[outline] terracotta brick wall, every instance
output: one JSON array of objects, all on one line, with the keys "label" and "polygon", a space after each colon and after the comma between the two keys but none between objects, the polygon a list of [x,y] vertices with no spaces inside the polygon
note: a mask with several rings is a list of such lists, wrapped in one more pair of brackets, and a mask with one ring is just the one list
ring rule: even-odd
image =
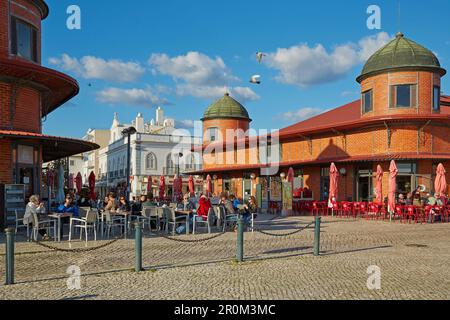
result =
[{"label": "terracotta brick wall", "polygon": [[40,94],[36,90],[28,88],[21,88],[17,96],[16,106],[14,118],[14,129],[20,131],[26,131],[38,133],[41,133],[41,125]]},{"label": "terracotta brick wall", "polygon": [[9,85],[4,83],[0,83],[0,128],[3,128],[8,129],[10,126],[10,87]]},{"label": "terracotta brick wall", "polygon": [[8,56],[9,52],[9,30],[8,25],[9,25],[8,21],[9,21],[8,17],[9,13],[8,6],[9,8],[8,1],[6,0],[1,0],[0,3],[0,56],[4,57]]}]

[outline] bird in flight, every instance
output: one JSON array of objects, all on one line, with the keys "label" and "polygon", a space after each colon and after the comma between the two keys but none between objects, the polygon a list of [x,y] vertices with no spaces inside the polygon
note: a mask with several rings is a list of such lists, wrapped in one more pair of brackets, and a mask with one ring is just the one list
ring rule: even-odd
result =
[{"label": "bird in flight", "polygon": [[262,52],[257,52],[256,54],[258,62],[261,63],[263,59],[263,57],[264,57],[267,55]]},{"label": "bird in flight", "polygon": [[261,84],[260,78],[262,77],[259,75],[253,75],[251,78],[250,83],[257,84]]}]

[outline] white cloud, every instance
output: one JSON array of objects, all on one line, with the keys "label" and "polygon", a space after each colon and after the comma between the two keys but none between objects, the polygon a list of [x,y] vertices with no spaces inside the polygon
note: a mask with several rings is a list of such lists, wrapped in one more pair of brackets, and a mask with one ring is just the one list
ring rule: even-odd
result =
[{"label": "white cloud", "polygon": [[301,108],[296,111],[289,111],[282,114],[277,118],[279,118],[286,121],[293,122],[299,122],[310,118],[323,113],[327,111],[316,108],[308,107],[304,107],[306,108]]},{"label": "white cloud", "polygon": [[330,82],[334,81],[344,76],[353,67],[367,60],[375,51],[388,42],[390,38],[387,33],[383,32],[373,36],[362,38],[356,45],[351,43],[337,46],[332,52],[328,52],[323,45],[319,44],[312,48],[306,44],[302,44],[288,48],[279,48],[275,53],[269,53],[264,61],[268,67],[278,70],[277,80],[282,83],[300,86],[306,86]]},{"label": "white cloud", "polygon": [[232,84],[241,80],[233,75],[220,57],[212,58],[204,54],[197,52],[188,52],[187,54],[174,57],[170,57],[165,54],[153,54],[149,60],[149,64],[153,67],[152,71],[155,75],[159,74],[172,77],[176,83],[175,90],[176,94],[180,96],[191,96],[210,100],[221,97],[225,92],[229,92],[232,96],[243,103],[250,101],[258,100],[260,97],[249,87],[234,86]]},{"label": "white cloud", "polygon": [[139,89],[135,88],[131,89],[124,89],[111,87],[97,93],[97,100],[100,102],[110,104],[121,104],[143,106],[151,107],[155,106],[166,105],[170,105],[170,102],[166,99],[160,98],[156,95],[151,87],[147,87],[146,89]]},{"label": "white cloud", "polygon": [[145,70],[138,62],[126,62],[115,59],[107,60],[92,56],[85,56],[79,59],[77,58],[71,57],[67,54],[63,54],[59,59],[54,57],[49,59],[49,63],[58,67],[67,72],[71,72],[86,79],[98,79],[121,83],[138,81],[137,80],[144,74]]},{"label": "white cloud", "polygon": [[175,80],[182,80],[188,83],[192,84],[213,86],[214,85],[225,85],[238,80],[226,66],[223,60],[219,57],[213,59],[199,52],[189,52],[185,55],[177,56],[172,58],[165,54],[154,54],[150,57],[149,62],[154,68],[154,72],[164,75],[170,76]]},{"label": "white cloud", "polygon": [[176,120],[175,123],[176,128],[181,129],[185,129],[189,130],[193,129],[195,125],[195,121],[193,120]]}]

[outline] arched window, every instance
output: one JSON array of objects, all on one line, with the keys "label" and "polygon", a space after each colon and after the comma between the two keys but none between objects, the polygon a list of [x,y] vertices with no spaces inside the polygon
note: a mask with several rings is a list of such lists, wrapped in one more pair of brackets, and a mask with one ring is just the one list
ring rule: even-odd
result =
[{"label": "arched window", "polygon": [[149,170],[157,170],[157,159],[155,154],[153,153],[149,153],[146,158],[146,169]]},{"label": "arched window", "polygon": [[173,169],[174,167],[174,165],[173,156],[171,152],[167,157],[166,163],[166,167],[169,169]]}]

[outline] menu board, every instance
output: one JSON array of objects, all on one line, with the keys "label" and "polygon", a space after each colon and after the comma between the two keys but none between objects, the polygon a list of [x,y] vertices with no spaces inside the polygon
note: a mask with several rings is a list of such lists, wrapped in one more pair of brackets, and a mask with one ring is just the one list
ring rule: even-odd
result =
[{"label": "menu board", "polygon": [[279,177],[271,177],[270,180],[270,200],[273,201],[282,201],[282,197],[281,190],[282,189],[281,178]]}]

